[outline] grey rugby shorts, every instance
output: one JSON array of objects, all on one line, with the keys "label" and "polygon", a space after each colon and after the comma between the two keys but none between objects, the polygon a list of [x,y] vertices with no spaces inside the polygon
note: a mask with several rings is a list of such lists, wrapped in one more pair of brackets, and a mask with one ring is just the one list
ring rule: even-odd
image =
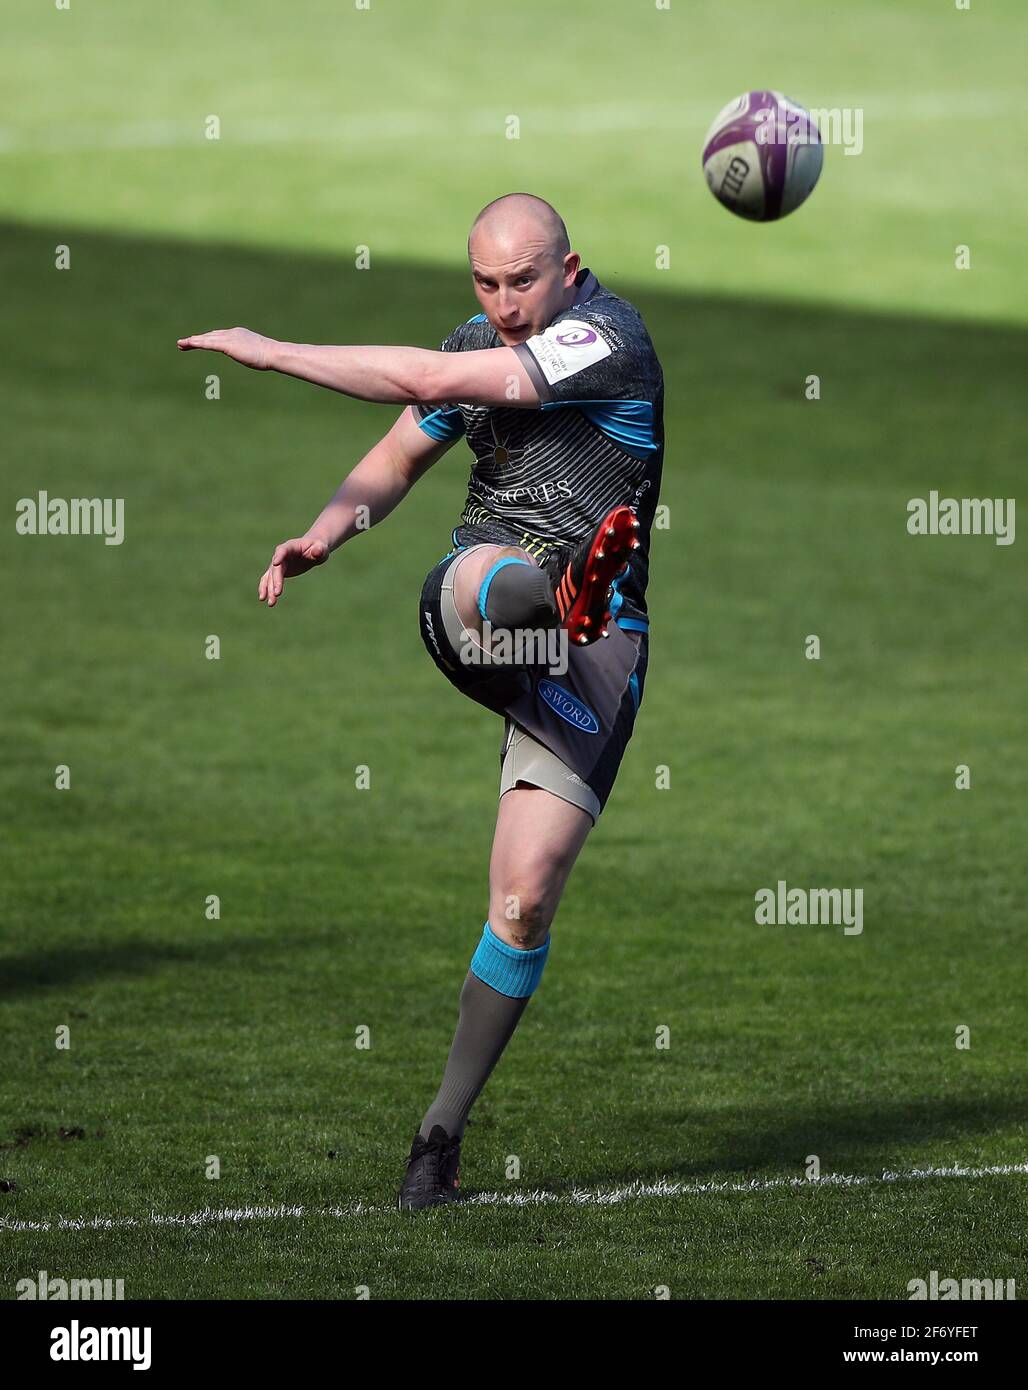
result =
[{"label": "grey rugby shorts", "polygon": [[457,565],[470,551],[462,549],[444,556],[431,570],[422,589],[419,617],[423,641],[439,670],[463,693],[505,718],[501,752],[500,795],[520,784],[539,786],[586,811],[595,822],[607,801],[632,732],[643,694],[648,658],[648,632],[630,635],[613,621],[608,625],[609,637],[582,648],[567,643],[561,653],[567,664],[566,671],[541,663],[499,666],[467,659],[471,648],[482,645],[464,630],[453,600],[453,577]]}]

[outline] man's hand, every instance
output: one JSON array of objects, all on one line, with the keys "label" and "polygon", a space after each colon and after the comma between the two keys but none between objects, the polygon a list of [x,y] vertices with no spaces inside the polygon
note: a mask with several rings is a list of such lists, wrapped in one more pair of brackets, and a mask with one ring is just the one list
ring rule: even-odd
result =
[{"label": "man's hand", "polygon": [[325,562],[330,553],[328,544],[322,539],[306,536],[285,541],[276,547],[269,567],[260,579],[258,591],[258,601],[266,601],[269,608],[273,607],[282,593],[284,580],[300,575]]},{"label": "man's hand", "polygon": [[198,349],[218,351],[248,367],[259,370],[269,370],[271,349],[277,345],[277,341],[241,327],[230,329],[216,330],[178,340],[178,348],[183,351]]}]

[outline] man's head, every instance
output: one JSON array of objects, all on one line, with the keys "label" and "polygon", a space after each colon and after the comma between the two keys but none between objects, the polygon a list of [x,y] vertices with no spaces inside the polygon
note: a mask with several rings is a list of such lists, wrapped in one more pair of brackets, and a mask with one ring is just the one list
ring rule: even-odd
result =
[{"label": "man's head", "polygon": [[575,292],[574,281],[580,267],[580,256],[571,252],[566,226],[552,205],[531,194],[512,193],[491,202],[479,213],[469,233],[468,252],[476,295],[485,314],[505,345],[512,346],[543,330],[560,311],[574,303]]}]

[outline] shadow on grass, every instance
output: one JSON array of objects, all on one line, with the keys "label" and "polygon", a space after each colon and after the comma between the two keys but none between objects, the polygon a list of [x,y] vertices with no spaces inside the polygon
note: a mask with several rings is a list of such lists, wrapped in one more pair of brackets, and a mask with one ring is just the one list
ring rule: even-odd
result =
[{"label": "shadow on grass", "polygon": [[[815,1149],[822,1161],[822,1176],[856,1171],[877,1176],[885,1166],[892,1171],[909,1168],[909,1160],[893,1161],[889,1155],[896,1147],[921,1147],[916,1167],[948,1166],[956,1160],[937,1157],[937,1145],[1016,1132],[1028,1114],[1028,1094],[1010,1090],[936,1098],[892,1095],[887,1099],[869,1090],[864,1102],[763,1105],[757,1099],[738,1108],[656,1115],[648,1109],[634,1120],[629,1106],[624,1111],[624,1130],[648,1134],[648,1147],[663,1153],[674,1147],[673,1126],[689,1134],[689,1151],[703,1150],[700,1158],[661,1167],[614,1171],[596,1164],[582,1170],[573,1181],[540,1181],[541,1186],[566,1193],[581,1188],[608,1187],[667,1178],[687,1184],[745,1180],[752,1175],[769,1172],[776,1176],[803,1178],[807,1157]],[[963,1160],[967,1166],[976,1166],[976,1160]]]},{"label": "shadow on grass", "polygon": [[324,933],[298,933],[292,930],[276,939],[266,936],[207,938],[193,947],[135,937],[94,946],[86,945],[36,950],[0,959],[0,999],[12,999],[38,991],[88,987],[102,981],[107,982],[142,978],[176,966],[218,970],[221,979],[234,962],[250,971],[264,969],[282,972],[284,959],[298,960],[309,947],[323,948],[337,937],[339,928],[327,925]]},{"label": "shadow on grass", "polygon": [[[179,405],[184,459],[201,446],[211,417],[202,386],[208,371],[223,375],[220,411],[231,412],[243,437],[261,442],[256,414],[273,406],[296,417],[298,457],[306,432],[317,419],[372,421],[373,407],[268,374],[250,373],[214,354],[178,354],[174,341],[185,333],[241,323],[275,337],[296,341],[402,343],[433,347],[457,324],[479,310],[466,271],[378,260],[371,271],[356,271],[347,259],[215,244],[123,237],[72,228],[0,224],[0,254],[7,320],[19,350],[5,355],[4,373],[16,389],[40,400],[51,416],[81,430],[84,453],[90,439],[123,448],[118,411],[139,390]],[[967,485],[990,475],[1016,476],[1026,439],[1019,401],[1028,365],[1028,329],[968,321],[927,320],[819,306],[668,291],[660,283],[626,284],[610,265],[594,264],[600,279],[638,304],[663,362],[667,384],[668,480],[682,469],[726,466],[828,477],[838,470],[850,479],[911,477],[929,486]],[[203,498],[202,487],[188,487],[189,467],[183,462],[182,521]],[[820,375],[823,395],[816,412],[803,397],[808,372]],[[53,269],[55,245],[71,246],[71,270]],[[75,390],[85,388],[105,409],[89,413]],[[384,433],[395,409],[379,413]]]}]

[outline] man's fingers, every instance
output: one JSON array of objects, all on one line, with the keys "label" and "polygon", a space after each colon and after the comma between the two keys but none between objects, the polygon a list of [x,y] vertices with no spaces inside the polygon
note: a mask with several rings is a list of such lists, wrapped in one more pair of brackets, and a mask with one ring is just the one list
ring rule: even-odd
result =
[{"label": "man's fingers", "polygon": [[211,350],[222,350],[224,346],[224,330],[216,330],[200,334],[192,335],[177,340],[178,347],[182,350],[204,349]]},{"label": "man's fingers", "polygon": [[271,561],[259,583],[258,598],[273,608],[281,595],[288,569],[292,574],[303,574],[307,566],[321,564],[328,556],[330,547],[321,539],[310,541],[301,538],[287,541],[278,545],[273,553]]},{"label": "man's fingers", "polygon": [[278,545],[273,553],[271,562],[261,579],[258,593],[259,599],[266,602],[269,608],[275,606],[278,596],[282,593],[283,575],[283,564],[289,552],[289,542]]},{"label": "man's fingers", "polygon": [[276,599],[281,595],[284,582],[284,566],[290,552],[290,544],[286,542],[278,546],[273,555],[271,569],[271,585],[272,595]]}]

